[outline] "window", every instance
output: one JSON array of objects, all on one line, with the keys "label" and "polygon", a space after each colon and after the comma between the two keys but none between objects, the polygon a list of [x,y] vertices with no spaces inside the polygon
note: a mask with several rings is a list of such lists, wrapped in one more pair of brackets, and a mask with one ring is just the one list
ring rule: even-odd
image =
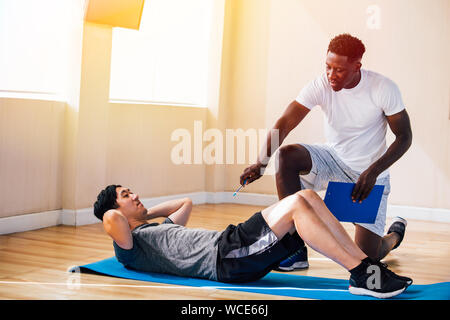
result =
[{"label": "window", "polygon": [[213,5],[214,1],[208,0],[153,0],[145,2],[139,31],[114,27],[113,34],[111,64],[110,97],[111,102],[138,102],[160,104],[198,106],[202,107],[206,106],[208,79],[209,56]]},{"label": "window", "polygon": [[33,95],[64,98],[66,87],[68,60],[68,45],[71,23],[76,17],[72,12],[75,5],[80,6],[81,0],[0,0],[0,96],[20,96]]}]

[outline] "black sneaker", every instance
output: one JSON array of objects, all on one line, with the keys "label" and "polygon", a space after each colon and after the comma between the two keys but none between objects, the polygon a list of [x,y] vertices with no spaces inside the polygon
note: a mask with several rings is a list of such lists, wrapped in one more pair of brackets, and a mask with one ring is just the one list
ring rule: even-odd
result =
[{"label": "black sneaker", "polygon": [[365,264],[366,272],[363,272],[357,276],[352,274],[349,281],[350,285],[349,288],[349,292],[355,295],[366,295],[378,298],[390,298],[400,294],[407,288],[406,282],[392,276],[393,272],[392,271],[386,272],[387,268],[382,268],[375,264]]},{"label": "black sneaker", "polygon": [[395,232],[400,236],[400,240],[398,242],[392,249],[393,250],[397,248],[403,240],[407,224],[407,221],[404,219],[400,217],[395,217],[393,220],[393,222],[388,230],[387,234],[389,234],[393,232]]},{"label": "black sneaker", "polygon": [[280,262],[279,266],[274,270],[280,271],[284,271],[284,272],[288,271],[303,270],[308,268],[309,266],[307,254],[307,249],[305,245],[304,247],[299,250],[281,262]]},{"label": "black sneaker", "polygon": [[411,278],[403,276],[398,275],[393,272],[386,267],[388,267],[387,264],[384,263],[380,261],[375,263],[381,268],[385,269],[386,272],[391,276],[405,282],[407,286],[410,286],[413,282],[413,280]]}]

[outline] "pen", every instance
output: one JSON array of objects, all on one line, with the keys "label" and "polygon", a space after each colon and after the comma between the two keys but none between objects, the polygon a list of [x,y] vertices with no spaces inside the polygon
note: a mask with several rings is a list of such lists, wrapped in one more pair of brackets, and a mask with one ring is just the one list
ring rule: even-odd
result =
[{"label": "pen", "polygon": [[243,188],[245,186],[247,179],[245,179],[243,183],[243,185],[242,185],[234,192],[233,197],[236,196],[237,192],[239,192],[241,188]]}]

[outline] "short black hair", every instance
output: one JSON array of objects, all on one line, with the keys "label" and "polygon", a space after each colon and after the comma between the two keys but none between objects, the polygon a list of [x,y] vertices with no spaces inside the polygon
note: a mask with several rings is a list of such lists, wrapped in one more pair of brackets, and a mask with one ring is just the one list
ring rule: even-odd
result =
[{"label": "short black hair", "polygon": [[365,47],[361,40],[348,34],[349,33],[345,33],[335,36],[330,42],[328,48],[328,52],[332,52],[339,55],[343,56],[347,56],[349,62],[355,61],[357,59],[362,58],[365,51]]},{"label": "short black hair", "polygon": [[111,209],[113,209],[118,208],[118,204],[116,202],[117,196],[116,189],[117,187],[121,187],[121,185],[109,185],[99,193],[97,197],[97,200],[94,204],[94,215],[103,222],[103,217],[105,212]]}]

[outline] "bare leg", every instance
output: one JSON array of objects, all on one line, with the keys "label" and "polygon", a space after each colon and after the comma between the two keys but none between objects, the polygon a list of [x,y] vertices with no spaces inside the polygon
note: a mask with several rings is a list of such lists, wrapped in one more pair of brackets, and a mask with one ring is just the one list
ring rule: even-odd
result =
[{"label": "bare leg", "polygon": [[[300,178],[299,175],[309,173],[312,167],[312,161],[309,152],[305,147],[296,144],[292,144],[281,147],[279,151],[278,168],[276,175],[276,183],[278,195],[280,200],[301,190]],[[356,225],[355,240],[357,245],[362,251],[365,254],[374,260],[380,260],[388,254],[399,240],[399,236],[395,233],[381,237],[360,226]],[[325,205],[326,210],[321,210],[321,206],[317,206],[317,202],[314,202],[316,206],[313,206],[319,216],[330,229],[335,237],[339,239],[347,250],[357,257],[358,255],[348,240],[348,235],[337,220],[333,221],[329,219],[330,215],[328,210]],[[338,238],[345,232],[344,238]]]},{"label": "bare leg", "polygon": [[298,193],[296,193],[263,210],[262,215],[279,240],[294,227],[300,236],[311,248],[328,257],[348,270],[352,269],[360,264],[362,259],[355,257],[348,252],[333,235],[325,224],[318,216],[311,205]]},{"label": "bare leg", "polygon": [[393,233],[381,237],[356,224],[355,241],[354,243],[341,224],[328,209],[323,201],[317,193],[311,190],[303,190],[299,192],[310,204],[318,215],[345,249],[351,254],[356,257],[360,257],[363,255],[368,255],[372,260],[378,261],[385,257],[389,253],[399,240],[399,234]]},{"label": "bare leg", "polygon": [[348,253],[361,260],[367,256],[353,241],[345,230],[341,224],[329,210],[319,195],[315,192],[311,190],[307,189],[299,192],[308,202],[314,210],[318,217],[320,218],[340,244],[348,251]]},{"label": "bare leg", "polygon": [[366,254],[372,259],[378,261],[384,258],[392,249],[397,243],[400,239],[399,235],[395,232],[381,237],[359,225],[355,225],[355,242],[361,249]]}]

